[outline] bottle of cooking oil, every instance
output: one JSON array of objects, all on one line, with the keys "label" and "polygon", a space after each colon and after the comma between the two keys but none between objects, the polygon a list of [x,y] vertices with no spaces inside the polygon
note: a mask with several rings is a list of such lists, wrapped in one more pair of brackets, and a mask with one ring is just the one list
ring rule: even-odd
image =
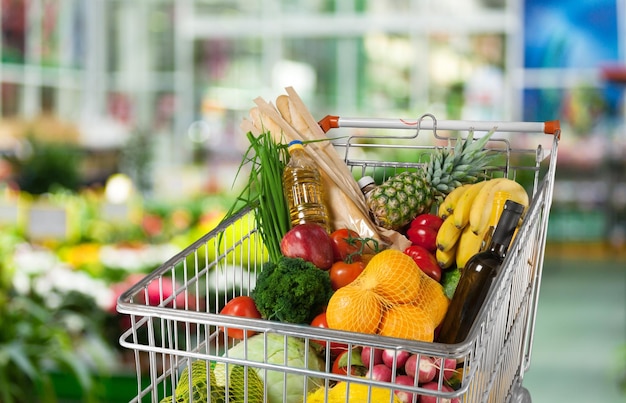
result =
[{"label": "bottle of cooking oil", "polygon": [[285,167],[283,177],[283,187],[290,212],[290,218],[292,227],[298,224],[309,223],[316,223],[322,226],[330,233],[331,229],[329,214],[324,201],[324,192],[322,184],[320,172],[315,162],[306,154],[301,140],[295,140],[289,143],[289,149],[290,159]]}]

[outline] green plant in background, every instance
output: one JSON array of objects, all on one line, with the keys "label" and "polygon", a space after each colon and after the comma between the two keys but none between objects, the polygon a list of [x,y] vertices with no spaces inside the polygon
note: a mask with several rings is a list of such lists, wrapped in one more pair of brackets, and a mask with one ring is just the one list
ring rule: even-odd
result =
[{"label": "green plant in background", "polygon": [[131,135],[123,148],[120,165],[123,172],[128,173],[136,185],[138,190],[143,194],[149,193],[152,189],[152,183],[151,174],[153,159],[153,139],[150,132],[145,131],[137,131]]},{"label": "green plant in background", "polygon": [[82,155],[78,147],[65,143],[54,143],[41,141],[29,136],[25,142],[21,153],[15,156],[7,157],[16,173],[16,180],[21,190],[36,195],[53,191],[60,188],[75,191],[79,188],[81,180],[79,173]]},{"label": "green plant in background", "polygon": [[36,292],[39,285],[20,269],[18,273],[14,259],[14,251],[21,241],[19,237],[14,236],[8,231],[3,231],[0,236],[0,328],[0,401],[4,403],[39,402],[57,402],[51,376],[52,371],[61,371],[69,373],[78,381],[86,401],[93,401],[92,394],[94,384],[92,378],[93,366],[99,363],[89,364],[85,358],[85,348],[77,342],[89,334],[91,338],[100,331],[95,328],[98,321],[94,312],[98,312],[92,301],[84,295],[69,292],[60,300],[56,299],[58,293]]},{"label": "green plant in background", "polygon": [[55,398],[50,376],[48,371],[53,367],[72,372],[80,382],[81,386],[86,390],[90,389],[91,383],[89,372],[84,365],[72,350],[72,338],[63,327],[55,323],[55,318],[43,307],[26,297],[18,296],[10,296],[2,312],[3,324],[0,330],[0,397],[3,402],[33,402],[35,392],[41,402],[55,402]]},{"label": "green plant in background", "polygon": [[617,376],[618,386],[622,394],[626,397],[626,343],[620,346],[616,354],[617,358],[617,366],[618,364],[617,372]]}]

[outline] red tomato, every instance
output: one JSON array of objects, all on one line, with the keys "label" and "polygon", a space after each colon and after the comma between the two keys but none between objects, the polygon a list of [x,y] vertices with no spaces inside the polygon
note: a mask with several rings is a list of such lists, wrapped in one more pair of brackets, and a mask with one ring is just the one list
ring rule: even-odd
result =
[{"label": "red tomato", "polygon": [[430,227],[437,231],[438,231],[443,223],[443,219],[438,216],[433,214],[426,213],[419,215],[413,219],[410,226],[423,225]]},{"label": "red tomato", "polygon": [[336,261],[331,267],[329,273],[330,275],[331,285],[334,291],[350,283],[356,279],[361,273],[365,267],[365,263],[359,261],[352,263],[348,263],[341,261]]},{"label": "red tomato", "polygon": [[[344,228],[336,230],[330,234],[333,248],[334,261],[344,261],[352,254],[354,254],[362,248],[362,242],[358,233],[349,229]],[[357,254],[352,256],[353,261],[358,260],[359,256]]]},{"label": "red tomato", "polygon": [[[329,328],[326,317],[326,313],[324,312],[317,315],[312,321],[310,325],[314,327]],[[347,351],[347,345],[342,343],[334,342],[330,342],[330,352],[332,356],[337,356],[343,352]],[[325,340],[311,340],[312,343],[318,344],[321,348],[325,348],[327,343]]]},{"label": "red tomato", "polygon": [[423,225],[416,225],[410,227],[407,231],[407,237],[411,242],[412,244],[421,246],[423,247],[432,253],[436,252],[437,247],[436,245],[437,231],[430,227]]},{"label": "red tomato", "polygon": [[440,267],[434,255],[426,249],[420,246],[416,245],[408,246],[404,251],[404,253],[411,257],[416,263],[423,272],[438,282],[441,280],[442,272]]},{"label": "red tomato", "polygon": [[[342,375],[347,375],[348,358],[347,354],[350,351],[346,350],[339,354],[333,363],[332,370],[331,368],[332,373]],[[356,352],[351,356],[350,369],[350,375],[363,376],[368,371],[364,366],[358,364],[362,364],[360,357],[360,353]]]},{"label": "red tomato", "polygon": [[[253,299],[248,296],[239,296],[230,300],[219,313],[226,315],[238,316],[243,317],[260,319],[262,317],[256,307]],[[228,336],[237,339],[244,339],[244,329],[228,328]],[[247,337],[250,337],[257,332],[250,330],[246,330]]]}]

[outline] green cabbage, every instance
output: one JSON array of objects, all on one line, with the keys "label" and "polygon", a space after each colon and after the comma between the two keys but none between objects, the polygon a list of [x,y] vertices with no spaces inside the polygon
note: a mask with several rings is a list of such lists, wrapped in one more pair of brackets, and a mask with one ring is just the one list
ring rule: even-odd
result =
[{"label": "green cabbage", "polygon": [[[274,403],[283,402],[290,403],[300,403],[306,394],[323,385],[324,379],[307,377],[305,390],[304,376],[280,371],[276,371],[253,367],[254,363],[269,363],[294,368],[306,368],[319,371],[325,371],[324,360],[320,357],[314,348],[309,346],[307,358],[309,362],[305,362],[306,347],[304,341],[298,338],[269,333],[267,335],[258,334],[247,339],[247,344],[242,341],[228,350],[227,357],[232,358],[244,359],[251,364],[248,370],[254,370],[266,385],[267,403]],[[214,369],[215,378],[218,386],[225,385],[226,362],[217,362]],[[285,354],[284,348],[286,339],[287,348],[287,363],[284,362]],[[232,369],[236,365],[228,365],[229,377],[232,377]],[[286,396],[282,395],[286,389]]]},{"label": "green cabbage", "polygon": [[[189,371],[187,366],[184,367],[175,390],[174,396],[168,396],[162,399],[159,403],[189,403],[192,395],[194,401],[207,401],[208,390],[207,369],[207,362],[203,360],[196,360],[191,365],[191,390],[189,387]],[[213,371],[209,366],[210,378],[211,401],[217,403],[223,403],[225,400],[224,396],[225,394],[224,387],[220,390],[216,384]]]}]

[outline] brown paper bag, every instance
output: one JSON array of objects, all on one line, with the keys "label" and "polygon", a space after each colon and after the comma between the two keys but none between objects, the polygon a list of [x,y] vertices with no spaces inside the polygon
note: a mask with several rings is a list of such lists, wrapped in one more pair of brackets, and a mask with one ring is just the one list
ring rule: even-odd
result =
[{"label": "brown paper bag", "polygon": [[[329,209],[333,228],[349,228],[359,233],[361,237],[367,237],[375,239],[385,248],[393,248],[402,250],[411,244],[405,236],[395,231],[379,227],[371,220],[365,198],[351,172],[330,141],[320,141],[306,144],[305,150],[318,164],[322,177],[326,198],[326,204]],[[286,88],[288,95],[282,95],[277,98],[275,106],[259,98],[255,99],[256,107],[250,111],[250,120],[244,119],[241,125],[242,130],[258,135],[265,131],[269,131],[277,142],[288,142],[295,139],[306,141],[328,139],[293,88]]]}]

